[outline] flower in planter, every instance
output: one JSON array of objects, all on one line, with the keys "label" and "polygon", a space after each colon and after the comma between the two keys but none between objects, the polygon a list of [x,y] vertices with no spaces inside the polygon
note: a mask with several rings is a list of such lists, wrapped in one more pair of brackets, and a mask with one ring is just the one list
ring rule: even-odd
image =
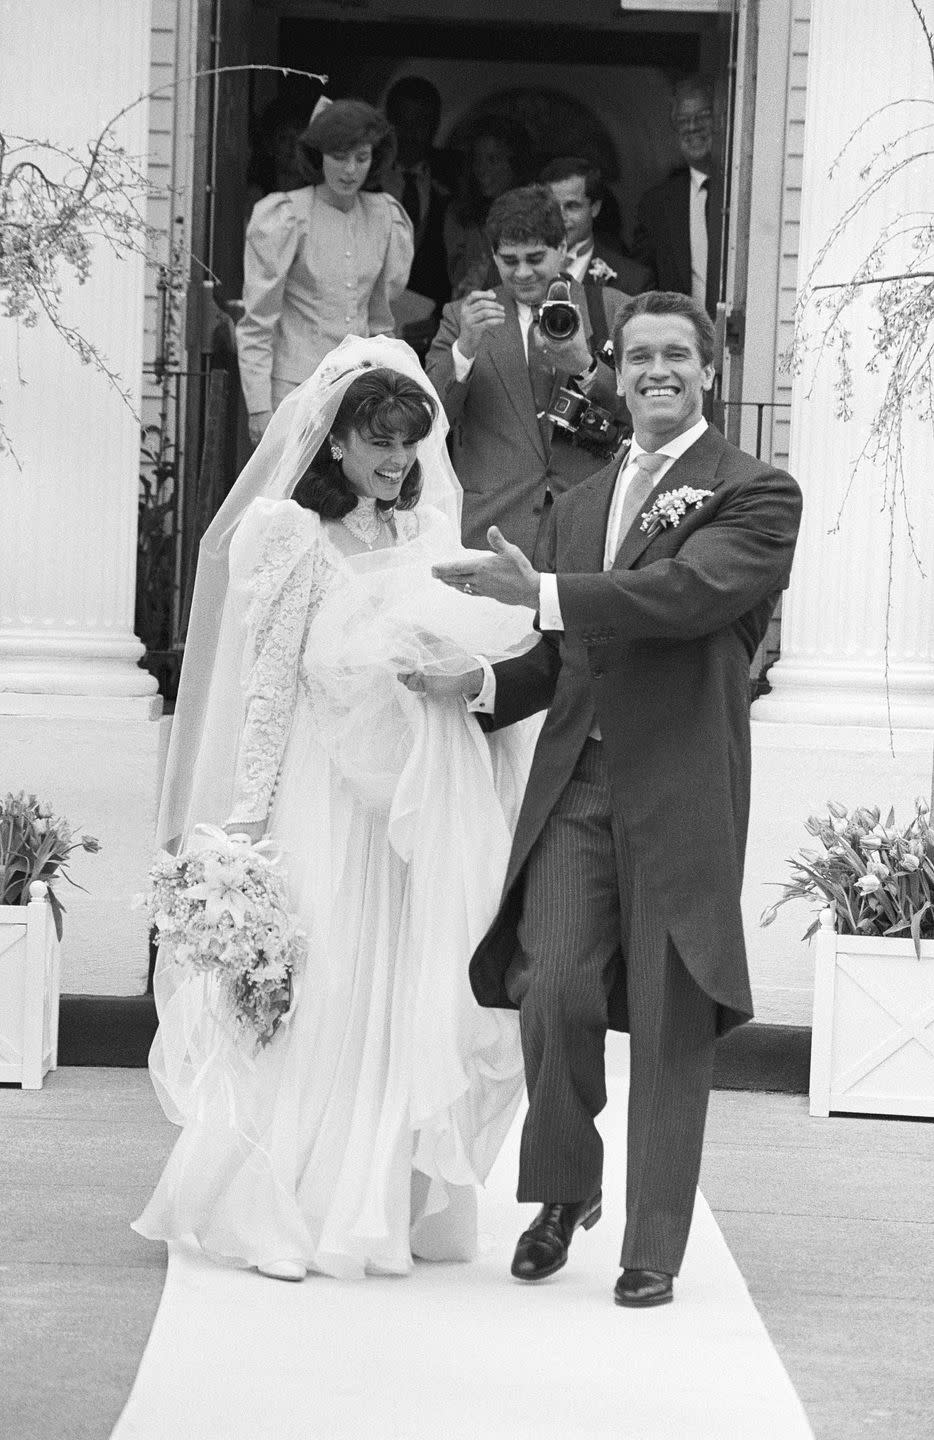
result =
[{"label": "flower in planter", "polygon": [[[920,958],[920,940],[934,937],[934,837],[927,800],[917,799],[913,820],[899,828],[891,810],[883,826],[879,807],[858,807],[848,812],[839,802],[828,802],[828,817],[810,816],[804,824],[809,834],[822,841],[823,851],[801,849],[789,860],[793,879],[784,885],[784,894],[761,914],[763,926],[773,922],[780,906],[794,899],[812,900],[820,912],[829,907],[834,913],[834,928],[838,933],[871,936],[911,937]],[[819,914],[802,937],[809,940],[819,927]]]},{"label": "flower in planter", "polygon": [[67,868],[72,851],[79,849],[96,854],[101,848],[97,838],[84,834],[75,835],[67,821],[55,815],[49,802],[39,802],[34,795],[21,792],[17,795],[7,794],[0,805],[0,905],[24,905],[30,903],[30,885],[38,881],[46,884],[57,935],[61,941],[64,907],[54,887],[62,877],[80,889],[68,874]]}]

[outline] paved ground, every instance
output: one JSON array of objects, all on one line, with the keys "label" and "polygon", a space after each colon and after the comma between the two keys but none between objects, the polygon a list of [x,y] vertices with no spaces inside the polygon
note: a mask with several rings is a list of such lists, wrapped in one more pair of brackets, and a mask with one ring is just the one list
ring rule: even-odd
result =
[{"label": "paved ground", "polygon": [[[932,1440],[934,1424],[934,1124],[848,1118],[810,1120],[804,1097],[717,1091],[712,1098],[702,1186],[810,1416],[818,1440]],[[129,1390],[162,1291],[163,1250],[138,1238],[127,1223],[141,1209],[175,1134],[159,1113],[144,1070],[65,1069],[48,1079],[41,1093],[0,1087],[0,1434],[4,1440],[106,1440]]]}]

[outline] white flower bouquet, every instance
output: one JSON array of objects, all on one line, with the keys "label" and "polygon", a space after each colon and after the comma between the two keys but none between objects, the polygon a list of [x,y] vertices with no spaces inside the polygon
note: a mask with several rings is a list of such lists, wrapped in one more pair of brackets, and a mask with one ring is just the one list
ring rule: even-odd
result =
[{"label": "white flower bouquet", "polygon": [[617,272],[604,260],[600,257],[595,257],[588,268],[588,278],[596,284],[606,284],[617,278]]},{"label": "white flower bouquet", "polygon": [[150,869],[151,889],[143,899],[160,942],[172,945],[174,962],[194,970],[216,972],[222,994],[238,1031],[251,1037],[261,1048],[269,1043],[292,1006],[295,974],[305,952],[305,941],[287,907],[284,877],[275,848],[268,839],[252,845],[240,837],[232,838],[214,826],[197,825],[189,848],[177,858],[163,852]]},{"label": "white flower bouquet", "polygon": [[640,530],[648,533],[650,538],[668,526],[677,527],[688,508],[698,508],[714,493],[708,489],[698,489],[688,486],[683,486],[675,490],[665,492],[658,496],[650,510],[642,513]]}]

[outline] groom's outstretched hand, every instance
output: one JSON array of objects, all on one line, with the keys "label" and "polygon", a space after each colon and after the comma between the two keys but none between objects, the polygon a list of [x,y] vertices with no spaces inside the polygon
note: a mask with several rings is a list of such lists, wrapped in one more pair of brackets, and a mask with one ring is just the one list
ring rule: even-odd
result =
[{"label": "groom's outstretched hand", "polygon": [[460,560],[440,563],[432,567],[433,575],[451,587],[469,595],[484,596],[511,605],[522,605],[534,610],[538,610],[540,577],[519,547],[506,541],[497,526],[491,526],[486,534],[493,554],[481,556],[466,556]]}]

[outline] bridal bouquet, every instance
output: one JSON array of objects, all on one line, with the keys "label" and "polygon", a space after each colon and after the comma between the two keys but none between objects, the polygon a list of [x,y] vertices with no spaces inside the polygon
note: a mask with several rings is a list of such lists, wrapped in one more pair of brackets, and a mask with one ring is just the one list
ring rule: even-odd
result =
[{"label": "bridal bouquet", "polygon": [[161,943],[171,943],[175,962],[194,970],[215,972],[237,1028],[263,1046],[268,1044],[292,1006],[294,977],[305,951],[304,940],[287,908],[283,873],[278,867],[278,854],[268,839],[254,845],[228,836],[215,826],[197,825],[190,848],[176,858],[163,852],[150,869],[151,889],[143,900]]}]

